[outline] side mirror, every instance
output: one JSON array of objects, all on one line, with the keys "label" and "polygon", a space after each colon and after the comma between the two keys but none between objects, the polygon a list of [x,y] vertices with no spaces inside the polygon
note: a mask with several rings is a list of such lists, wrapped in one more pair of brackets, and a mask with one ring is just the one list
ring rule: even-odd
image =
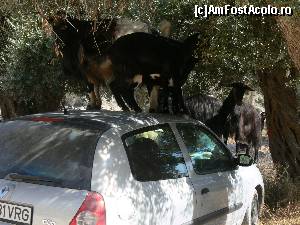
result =
[{"label": "side mirror", "polygon": [[238,154],[237,159],[237,164],[240,166],[251,166],[253,163],[253,159],[250,155],[246,154]]}]

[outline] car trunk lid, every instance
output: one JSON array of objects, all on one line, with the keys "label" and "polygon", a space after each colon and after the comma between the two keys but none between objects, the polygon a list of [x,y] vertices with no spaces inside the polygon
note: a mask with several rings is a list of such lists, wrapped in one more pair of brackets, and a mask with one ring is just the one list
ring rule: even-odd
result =
[{"label": "car trunk lid", "polygon": [[26,224],[39,225],[44,224],[49,225],[64,224],[69,225],[75,216],[76,221],[72,225],[77,223],[77,218],[79,210],[85,213],[80,214],[80,219],[90,219],[94,209],[99,211],[98,206],[93,208],[92,206],[104,204],[103,200],[100,195],[91,191],[91,182],[93,162],[95,150],[98,140],[102,133],[109,129],[108,125],[100,122],[86,121],[84,119],[64,118],[29,117],[21,120],[11,121],[0,123],[0,224]]}]

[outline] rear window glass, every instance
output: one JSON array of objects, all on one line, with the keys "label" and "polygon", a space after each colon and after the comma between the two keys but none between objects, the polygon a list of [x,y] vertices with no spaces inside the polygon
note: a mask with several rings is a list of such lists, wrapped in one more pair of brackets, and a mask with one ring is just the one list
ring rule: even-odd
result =
[{"label": "rear window glass", "polygon": [[181,150],[169,125],[161,125],[159,126],[149,127],[129,133],[123,136],[123,140],[133,176],[139,181],[153,181],[169,179],[174,179],[182,177],[187,177],[188,175],[187,169],[185,163]]},{"label": "rear window glass", "polygon": [[73,124],[69,126],[64,123],[57,123],[35,122],[18,120],[2,123],[0,125],[0,179],[6,178],[8,174],[15,173],[22,175],[41,177],[51,181],[57,181],[54,183],[48,182],[47,185],[57,186],[75,189],[81,189],[90,190],[93,159],[97,142],[100,135],[109,128],[105,126],[95,129],[89,129],[83,126],[77,126]]}]

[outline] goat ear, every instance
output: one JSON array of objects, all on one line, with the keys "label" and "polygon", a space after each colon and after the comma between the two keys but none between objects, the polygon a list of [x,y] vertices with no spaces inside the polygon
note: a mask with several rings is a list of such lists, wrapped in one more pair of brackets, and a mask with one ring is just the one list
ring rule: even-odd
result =
[{"label": "goat ear", "polygon": [[256,91],[250,87],[246,85],[244,85],[245,90],[252,91]]},{"label": "goat ear", "polygon": [[49,17],[43,20],[44,23],[44,21],[51,25],[53,25],[55,20],[55,17],[53,16],[49,16]]},{"label": "goat ear", "polygon": [[228,85],[225,86],[228,87],[234,87],[232,88],[242,89],[250,91],[254,91],[254,89],[253,89],[247,85],[246,85],[241,82],[235,82],[233,83],[232,83]]},{"label": "goat ear", "polygon": [[200,33],[196,33],[191,35],[185,39],[184,43],[190,47],[193,48],[197,45],[200,39]]},{"label": "goat ear", "polygon": [[66,19],[68,17],[68,13],[67,15],[66,11],[62,10],[58,10],[60,11],[57,11],[55,16],[59,19]]},{"label": "goat ear", "polygon": [[223,83],[222,85],[226,87],[235,87],[239,86],[239,83],[237,82],[233,82],[235,83],[228,83],[230,84],[226,83],[228,84]]},{"label": "goat ear", "polygon": [[57,11],[55,15],[52,15],[47,18],[47,21],[53,26],[62,21],[66,20],[68,16],[65,11],[60,11],[62,10],[58,11]]},{"label": "goat ear", "polygon": [[256,91],[250,87],[247,86],[246,90],[251,91]]}]

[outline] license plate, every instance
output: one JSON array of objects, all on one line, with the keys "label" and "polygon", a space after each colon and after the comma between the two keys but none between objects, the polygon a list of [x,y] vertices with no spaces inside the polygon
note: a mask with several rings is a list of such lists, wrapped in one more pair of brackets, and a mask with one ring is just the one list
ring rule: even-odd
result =
[{"label": "license plate", "polygon": [[0,202],[0,221],[12,224],[23,225],[32,225],[33,207],[31,206],[16,203],[1,201]]}]

